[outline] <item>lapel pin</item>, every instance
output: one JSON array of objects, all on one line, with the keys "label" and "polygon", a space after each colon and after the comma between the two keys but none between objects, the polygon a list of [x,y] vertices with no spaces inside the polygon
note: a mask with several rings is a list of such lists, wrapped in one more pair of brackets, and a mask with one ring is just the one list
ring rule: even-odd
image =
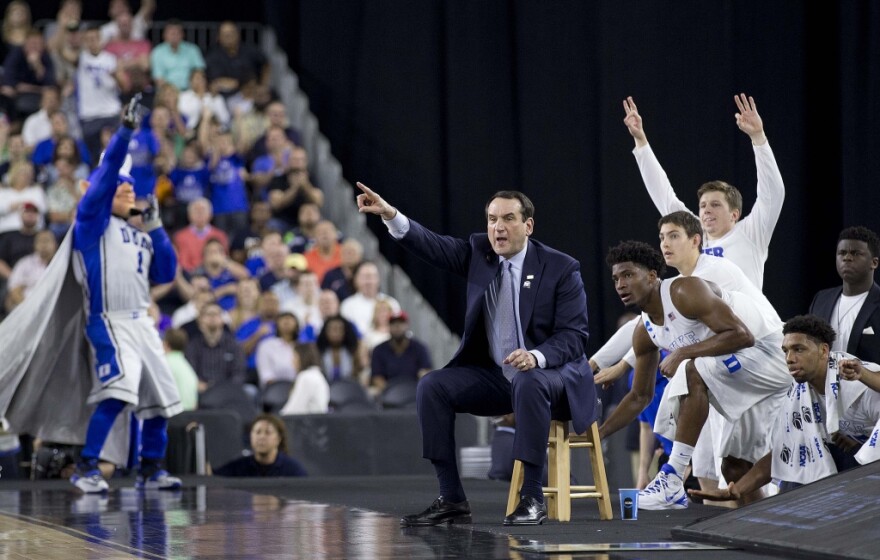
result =
[{"label": "lapel pin", "polygon": [[524,282],[523,287],[526,288],[530,288],[531,282],[527,280],[527,281]]},{"label": "lapel pin", "polygon": [[530,274],[526,276],[527,281],[528,280],[530,280],[534,279],[534,275]]}]

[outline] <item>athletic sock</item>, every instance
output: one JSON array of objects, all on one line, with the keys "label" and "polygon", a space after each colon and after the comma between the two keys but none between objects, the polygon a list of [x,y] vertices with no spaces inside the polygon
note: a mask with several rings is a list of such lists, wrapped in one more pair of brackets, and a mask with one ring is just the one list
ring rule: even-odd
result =
[{"label": "athletic sock", "polygon": [[674,441],[667,465],[673,468],[678,475],[683,478],[684,473],[690,461],[694,451],[694,446],[691,446],[678,441]]}]

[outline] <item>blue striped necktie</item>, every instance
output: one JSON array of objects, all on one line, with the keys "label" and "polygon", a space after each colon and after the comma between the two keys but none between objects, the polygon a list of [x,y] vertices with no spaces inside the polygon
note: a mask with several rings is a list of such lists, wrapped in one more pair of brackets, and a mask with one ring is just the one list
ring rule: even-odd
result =
[{"label": "blue striped necktie", "polygon": [[[488,294],[488,309],[493,327],[494,347],[495,351],[493,357],[494,361],[498,364],[502,364],[503,360],[518,347],[518,328],[516,322],[516,314],[514,296],[513,276],[510,261],[505,261],[501,267],[501,272],[489,287]],[[505,376],[509,381],[518,370],[512,365],[506,364],[501,366]]]}]

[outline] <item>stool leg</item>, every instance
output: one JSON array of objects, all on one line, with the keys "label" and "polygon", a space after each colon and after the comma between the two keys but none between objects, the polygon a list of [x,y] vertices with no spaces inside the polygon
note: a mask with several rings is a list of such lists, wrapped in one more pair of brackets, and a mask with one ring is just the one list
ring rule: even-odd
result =
[{"label": "stool leg", "polygon": [[557,467],[560,463],[559,458],[560,442],[558,421],[551,421],[550,431],[548,441],[548,462],[547,466],[548,482],[548,487],[556,489],[548,491],[546,489],[544,493],[547,505],[548,519],[558,519],[559,487],[559,472]]},{"label": "stool leg", "polygon": [[520,499],[520,492],[524,479],[524,475],[522,462],[519,460],[515,460],[511,481],[509,489],[509,494],[506,515],[511,515],[519,503]]},{"label": "stool leg", "polygon": [[570,521],[571,515],[571,492],[570,483],[571,459],[570,444],[568,422],[557,422],[556,430],[557,444],[557,464],[556,469],[557,475],[557,511],[558,515],[557,519],[561,522],[566,522]]},{"label": "stool leg", "polygon": [[590,450],[590,455],[591,463],[596,489],[601,495],[598,499],[599,512],[601,520],[609,520],[613,519],[612,508],[603,455],[598,429],[598,425],[595,421],[588,430],[592,443]]}]

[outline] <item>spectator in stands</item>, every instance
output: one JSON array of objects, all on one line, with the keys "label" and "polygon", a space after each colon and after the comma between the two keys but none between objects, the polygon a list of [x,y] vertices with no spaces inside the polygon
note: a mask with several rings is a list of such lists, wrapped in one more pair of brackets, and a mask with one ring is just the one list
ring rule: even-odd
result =
[{"label": "spectator in stands", "polygon": [[132,72],[137,71],[144,73],[148,73],[150,69],[150,55],[152,48],[150,41],[144,38],[135,38],[133,34],[134,30],[134,19],[129,11],[122,11],[114,20],[118,27],[118,33],[116,37],[105,43],[105,50],[115,56],[121,72],[120,90],[124,93],[140,91],[133,88],[133,81]]},{"label": "spectator in stands", "polygon": [[226,251],[229,245],[226,233],[211,224],[213,209],[211,202],[205,198],[197,198],[188,204],[187,211],[188,225],[174,234],[172,239],[178,254],[178,261],[181,268],[190,274],[202,265],[205,245],[209,239],[217,239]]},{"label": "spectator in stands", "polygon": [[298,368],[296,362],[295,351],[300,333],[299,323],[295,315],[289,312],[280,312],[275,321],[274,334],[260,341],[256,350],[256,365],[259,381],[259,388],[264,389],[272,383],[279,381],[293,381],[297,375]]},{"label": "spectator in stands", "polygon": [[186,143],[177,164],[169,173],[169,178],[172,184],[172,194],[165,199],[165,204],[171,211],[174,217],[173,221],[178,227],[186,221],[189,206],[194,200],[203,199],[209,202],[210,192],[209,179],[210,175],[202,157],[201,148],[197,141],[193,140]]},{"label": "spectator in stands", "polygon": [[58,180],[59,174],[56,163],[60,159],[65,159],[72,163],[73,169],[73,176],[77,181],[82,180],[87,180],[90,172],[90,166],[82,160],[76,141],[72,136],[62,136],[56,144],[52,155],[52,159],[51,163],[42,166],[37,178],[38,183],[49,186]]},{"label": "spectator in stands", "polygon": [[138,12],[132,16],[132,11],[128,0],[111,0],[108,9],[108,15],[111,21],[101,26],[101,41],[106,44],[123,36],[123,17],[127,16],[131,21],[131,28],[130,35],[133,39],[140,40],[147,39],[147,32],[152,22],[152,16],[156,8],[156,0],[141,0]]},{"label": "spectator in stands", "polygon": [[231,118],[224,99],[208,90],[204,68],[196,68],[191,73],[189,80],[189,89],[180,94],[178,102],[178,109],[185,123],[187,130],[194,134],[197,129],[203,113],[211,115],[223,129],[229,129]]},{"label": "spectator in stands", "polygon": [[185,144],[187,131],[185,122],[179,110],[179,101],[180,91],[170,82],[159,86],[153,105],[153,112],[157,113],[159,108],[164,108],[167,112],[167,121],[162,123],[153,122],[155,116],[151,115],[150,125],[163,143],[167,142],[171,145],[174,156],[179,157]]},{"label": "spectator in stands", "polygon": [[203,393],[208,389],[219,383],[245,384],[246,362],[244,353],[231,332],[225,328],[222,308],[215,302],[208,302],[203,305],[198,318],[198,331],[190,338],[185,351],[186,359],[192,366],[199,378],[199,394]]},{"label": "spectator in stands", "polygon": [[[321,290],[318,299],[318,307],[322,323],[326,323],[328,318],[339,315],[339,311],[340,303],[338,298],[335,293],[330,290]],[[321,330],[314,330],[310,325],[306,325],[301,329],[300,342],[315,342]]]},{"label": "spectator in stands", "polygon": [[42,230],[36,234],[34,239],[33,252],[19,260],[12,269],[8,279],[6,296],[4,304],[7,312],[11,312],[29,293],[43,275],[49,263],[57,250],[57,244],[54,234],[47,230]]},{"label": "spectator in stands", "polygon": [[[184,298],[186,302],[172,312],[171,325],[174,328],[183,328],[191,323],[190,327],[184,328],[189,336],[197,329],[195,322],[203,305],[208,302],[216,301],[209,279],[203,275],[194,274],[188,281],[183,277],[182,273],[178,273],[175,280],[175,284],[181,283],[187,285],[185,292]],[[207,297],[198,297],[203,294],[207,294]]]},{"label": "spectator in stands", "polygon": [[[78,114],[83,138],[91,154],[101,153],[100,136],[101,129],[107,126],[114,126],[117,122],[122,109],[119,86],[121,80],[121,69],[117,66],[116,56],[104,50],[101,42],[99,28],[94,24],[87,27],[83,33],[83,48],[80,53],[77,75],[77,86]],[[139,183],[139,177],[135,176],[136,184]]]},{"label": "spectator in stands", "polygon": [[184,330],[177,328],[168,328],[163,335],[164,347],[167,361],[176,383],[184,411],[196,410],[198,403],[198,376],[184,355],[188,342],[189,337]]},{"label": "spectator in stands", "polygon": [[389,383],[408,380],[415,383],[432,369],[432,364],[428,350],[424,343],[413,337],[409,329],[409,318],[405,311],[399,311],[390,317],[390,339],[380,344],[373,349],[371,360],[371,385],[375,388],[381,390]]},{"label": "spectator in stands", "polygon": [[[266,195],[273,210],[273,217],[279,229],[286,230],[298,226],[299,210],[303,204],[312,203],[320,207],[324,205],[324,195],[322,191],[313,185],[309,177],[307,155],[304,149],[294,146],[290,152],[287,168],[272,155],[273,162],[277,162],[279,166],[273,167],[269,173],[273,174],[268,184]],[[273,137],[272,145],[283,143],[279,128],[272,126],[267,134]],[[266,161],[270,154],[258,158],[254,164],[256,172],[258,161],[261,165],[260,170],[267,168]]]},{"label": "spectator in stands", "polygon": [[5,140],[3,144],[6,160],[0,166],[0,183],[9,184],[8,172],[15,163],[22,162],[30,162],[28,150],[23,141],[21,134],[9,134],[10,129],[9,121],[4,117],[0,116],[0,140]]},{"label": "spectator in stands", "polygon": [[49,86],[43,89],[41,98],[40,109],[26,118],[24,121],[21,134],[23,140],[28,149],[33,149],[40,142],[49,138],[52,134],[52,127],[50,122],[49,115],[61,108],[60,92],[57,86]]},{"label": "spectator in stands", "polygon": [[[292,155],[293,145],[287,138],[282,127],[272,126],[266,131],[266,139],[267,153],[255,159],[251,166],[251,183],[255,198],[268,198],[267,188],[272,180],[276,177],[285,176],[293,166]],[[270,198],[270,203],[274,202]]]},{"label": "spectator in stands", "polygon": [[241,324],[235,332],[236,338],[246,355],[247,373],[247,382],[257,386],[259,382],[256,366],[256,348],[260,342],[270,336],[274,335],[275,322],[280,311],[278,297],[272,291],[262,293],[258,296],[257,315]]},{"label": "spectator in stands", "polygon": [[[38,169],[48,164],[52,163],[56,147],[64,138],[70,136],[70,129],[68,119],[65,113],[60,110],[57,110],[50,114],[50,121],[52,132],[50,137],[37,144],[31,156],[31,160]],[[92,156],[87,146],[82,140],[74,139],[74,143],[79,154],[80,159],[91,167],[92,165]]]},{"label": "spectator in stands", "polygon": [[65,35],[71,30],[75,30],[79,28],[82,18],[82,5],[81,0],[61,0],[55,20],[46,24],[43,29],[43,33],[47,47],[50,51],[55,51],[66,39]]},{"label": "spectator in stands", "polygon": [[307,269],[300,272],[296,282],[296,289],[297,297],[281,308],[287,311],[293,312],[297,317],[299,323],[304,326],[309,326],[315,332],[320,332],[323,325],[323,320],[318,305],[318,301],[320,293],[320,286],[314,273]]},{"label": "spectator in stands", "polygon": [[271,217],[271,209],[266,201],[256,201],[251,204],[249,226],[248,230],[242,230],[236,233],[231,242],[231,255],[234,260],[245,265],[254,276],[259,276],[265,267],[261,249],[261,241],[271,231],[269,224]]},{"label": "spectator in stands", "polygon": [[258,316],[259,310],[259,299],[261,294],[258,281],[254,278],[246,278],[238,281],[236,296],[236,304],[229,312],[229,320],[228,324],[232,332],[237,332],[240,327],[244,324]]},{"label": "spectator in stands", "polygon": [[2,48],[0,48],[0,54],[5,59],[10,51],[23,45],[28,33],[32,28],[32,20],[31,11],[28,3],[23,0],[12,0],[7,5],[4,14],[2,25]]},{"label": "spectator in stands", "polygon": [[252,454],[234,460],[213,471],[217,476],[238,477],[290,477],[307,476],[307,471],[298,461],[288,455],[287,438],[287,432],[283,421],[275,415],[263,414],[255,417],[250,430],[250,445]]},{"label": "spectator in stands", "polygon": [[235,150],[230,132],[220,132],[211,139],[209,119],[205,118],[200,126],[199,133],[200,141],[208,156],[210,175],[211,197],[214,208],[216,225],[231,235],[247,229],[249,208],[247,188],[245,182],[248,176],[244,161]]},{"label": "spectator in stands", "polygon": [[395,313],[390,303],[386,300],[379,300],[375,302],[373,315],[370,326],[366,332],[362,334],[362,339],[368,351],[372,352],[375,347],[391,338],[390,320]]},{"label": "spectator in stands", "polygon": [[321,209],[319,205],[313,202],[306,202],[299,206],[296,226],[291,229],[285,234],[284,239],[292,252],[304,253],[312,248],[315,243],[315,232],[317,224],[322,220]]},{"label": "spectator in stands", "polygon": [[381,292],[379,270],[375,263],[365,260],[357,268],[354,273],[354,283],[356,292],[341,302],[340,311],[341,315],[356,325],[360,333],[367,332],[372,319],[376,301],[381,300],[387,300],[391,305],[394,312],[400,311],[400,306],[397,300],[390,296]]},{"label": "spectator in stands", "polygon": [[[71,20],[62,28],[57,30],[47,44],[47,49],[53,62],[55,77],[55,82],[60,91],[61,99],[60,108],[71,117],[76,116],[76,107],[75,84],[80,55],[83,48],[83,35],[81,31],[81,24],[79,20]],[[78,132],[78,123],[74,122],[72,128],[76,132]]]},{"label": "spectator in stands", "polygon": [[[264,262],[263,272],[259,275],[259,279],[261,291],[266,291],[272,289],[278,283],[290,277],[294,272],[287,269],[294,265],[293,261],[287,261],[290,254],[288,249],[280,240],[280,234],[271,230],[262,238],[261,245],[262,258]],[[282,302],[286,299],[279,293]]]},{"label": "spectator in stands", "polygon": [[341,265],[341,246],[338,240],[338,232],[336,226],[330,220],[322,220],[316,225],[315,232],[315,245],[304,254],[308,263],[308,268],[317,275],[319,282],[322,282],[326,272]]},{"label": "spectator in stands", "polygon": [[270,77],[270,67],[266,58],[260,49],[241,43],[241,32],[233,21],[224,21],[219,25],[217,45],[211,49],[207,56],[208,78],[211,90],[225,97],[229,97],[237,93],[241,89],[242,85],[251,82],[257,82],[262,85],[268,86]]},{"label": "spectator in stands", "polygon": [[287,110],[283,102],[277,100],[269,103],[265,111],[267,118],[266,128],[263,132],[261,136],[257,138],[248,154],[248,161],[253,161],[257,158],[265,154],[267,150],[265,131],[272,126],[278,126],[284,129],[289,140],[296,146],[303,146],[302,140],[299,131],[290,125],[288,119]]},{"label": "spectator in stands", "polygon": [[279,298],[282,308],[288,310],[293,309],[300,297],[297,286],[299,282],[299,277],[306,271],[308,267],[304,257],[301,254],[293,253],[286,256],[284,260],[285,266],[283,274],[270,288]]},{"label": "spectator in stands", "polygon": [[[246,256],[244,264],[251,274],[258,277],[262,276],[269,268],[264,257],[264,245],[273,245],[278,246],[282,245],[280,232],[271,228],[263,226],[260,234],[251,231],[239,232],[236,236],[240,243],[249,236],[251,239],[252,248],[249,255],[244,255]],[[283,258],[287,256],[288,252],[276,252],[276,269],[281,270]],[[255,215],[254,214],[252,205],[251,216]]]},{"label": "spectator in stands", "polygon": [[34,173],[33,166],[28,162],[18,162],[9,171],[10,183],[8,187],[0,187],[0,233],[17,230],[22,227],[22,217],[19,211],[26,204],[30,204],[37,208],[40,216],[40,228],[43,224],[42,217],[46,210],[46,197],[44,189],[40,186],[34,183]]},{"label": "spectator in stands", "polygon": [[317,348],[314,344],[300,344],[296,346],[295,356],[298,371],[288,399],[280,412],[281,416],[301,414],[318,414],[327,413],[329,409],[329,385],[320,367],[320,355]]},{"label": "spectator in stands", "polygon": [[31,114],[39,110],[43,87],[55,85],[54,63],[45,47],[45,42],[40,31],[33,29],[28,31],[24,43],[19,47],[13,48],[5,58],[3,66],[2,84],[0,91],[7,97],[13,100],[12,107],[16,120],[22,120]]},{"label": "spectator in stands", "polygon": [[228,109],[232,117],[232,130],[236,147],[240,154],[249,154],[255,142],[265,131],[270,123],[265,111],[272,100],[272,93],[269,87],[250,82],[244,85],[239,93],[226,99]]},{"label": "spectator in stands", "polygon": [[343,379],[352,379],[366,385],[361,378],[363,372],[367,365],[364,349],[359,339],[354,325],[341,316],[333,316],[326,319],[318,337],[316,343],[321,356],[321,368],[330,383]]},{"label": "spectator in stands", "polygon": [[196,270],[208,277],[218,303],[224,311],[230,311],[234,306],[238,280],[250,277],[248,271],[242,266],[228,258],[226,249],[222,242],[215,238],[207,238],[203,250],[203,265]]},{"label": "spectator in stands", "polygon": [[75,163],[71,158],[59,157],[54,164],[57,174],[56,180],[48,187],[47,194],[48,226],[59,241],[65,235],[73,221],[77,206],[82,194],[78,180],[75,176]]},{"label": "spectator in stands", "polygon": [[197,68],[205,68],[205,63],[201,51],[197,45],[184,40],[184,30],[181,22],[176,19],[170,19],[166,23],[163,33],[164,41],[153,49],[150,56],[150,63],[153,80],[159,87],[166,82],[172,84],[179,90],[186,90],[189,86],[189,80],[192,71]]},{"label": "spectator in stands", "polygon": [[320,286],[324,289],[329,289],[335,292],[341,301],[354,293],[353,281],[354,271],[363,259],[363,246],[360,241],[354,238],[348,238],[341,242],[341,248],[340,252],[341,262],[339,266],[327,271]]},{"label": "spectator in stands", "polygon": [[19,260],[33,252],[35,235],[40,231],[40,215],[38,207],[32,203],[26,202],[19,207],[20,221],[20,226],[14,230],[0,233],[0,287],[5,285],[12,269]]}]

